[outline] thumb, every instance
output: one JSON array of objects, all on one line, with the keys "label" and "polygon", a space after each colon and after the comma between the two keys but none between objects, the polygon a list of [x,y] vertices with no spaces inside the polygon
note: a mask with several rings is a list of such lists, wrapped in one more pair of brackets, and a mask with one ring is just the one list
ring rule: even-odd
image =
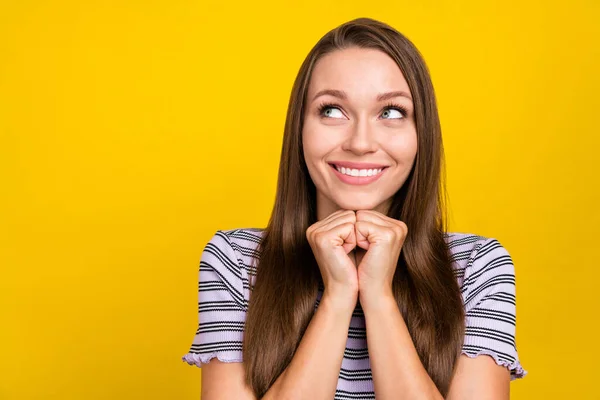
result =
[{"label": "thumb", "polygon": [[355,225],[351,224],[344,233],[342,237],[344,241],[342,245],[343,248],[346,254],[350,253],[356,246],[357,241],[354,226]]},{"label": "thumb", "polygon": [[355,227],[356,245],[361,248],[367,250],[369,249],[370,242],[368,241],[369,231],[368,226],[368,222],[364,221],[357,221]]}]

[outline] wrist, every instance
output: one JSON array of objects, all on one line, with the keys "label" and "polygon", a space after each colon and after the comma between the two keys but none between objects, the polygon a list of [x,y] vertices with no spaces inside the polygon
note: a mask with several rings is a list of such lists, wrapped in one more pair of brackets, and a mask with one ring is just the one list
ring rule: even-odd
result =
[{"label": "wrist", "polygon": [[334,288],[328,288],[326,287],[324,291],[321,299],[321,303],[326,303],[334,309],[340,311],[346,311],[350,310],[353,311],[356,306],[358,299],[358,291],[337,290]]},{"label": "wrist", "polygon": [[359,299],[363,310],[368,309],[378,309],[391,306],[397,307],[397,302],[391,288],[384,287],[375,289],[370,288],[368,289],[361,289],[359,293]]}]

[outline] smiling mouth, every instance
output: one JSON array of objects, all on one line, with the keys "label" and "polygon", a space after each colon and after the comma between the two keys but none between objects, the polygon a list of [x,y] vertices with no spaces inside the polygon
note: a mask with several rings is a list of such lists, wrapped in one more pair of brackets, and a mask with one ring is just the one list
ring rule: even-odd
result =
[{"label": "smiling mouth", "polygon": [[383,172],[387,167],[364,169],[341,167],[334,164],[328,164],[340,174],[352,177],[368,177],[377,176]]}]

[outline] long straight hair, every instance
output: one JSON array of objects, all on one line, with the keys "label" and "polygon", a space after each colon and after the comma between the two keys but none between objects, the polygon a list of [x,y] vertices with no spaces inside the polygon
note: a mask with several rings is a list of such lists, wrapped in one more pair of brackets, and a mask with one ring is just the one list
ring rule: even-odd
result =
[{"label": "long straight hair", "polygon": [[407,180],[394,196],[387,215],[407,224],[408,234],[403,245],[393,280],[393,292],[423,365],[442,395],[446,395],[463,342],[465,328],[463,303],[451,262],[451,257],[444,236],[446,232],[445,206],[446,198],[441,130],[434,91],[428,69],[420,53],[408,39],[388,24],[368,18],[358,18],[340,25],[323,36],[307,55],[294,82],[287,112],[274,208],[260,244],[256,279],[249,302],[243,345],[246,382],[260,399],[289,364],[312,317],[321,279],[319,269],[306,237],[306,229],[316,221],[316,189],[309,175],[303,154],[302,133],[306,96],[311,75],[316,62],[326,53],[351,47],[377,49],[387,54],[397,63],[409,86],[413,99],[418,142],[418,149],[415,161]]}]

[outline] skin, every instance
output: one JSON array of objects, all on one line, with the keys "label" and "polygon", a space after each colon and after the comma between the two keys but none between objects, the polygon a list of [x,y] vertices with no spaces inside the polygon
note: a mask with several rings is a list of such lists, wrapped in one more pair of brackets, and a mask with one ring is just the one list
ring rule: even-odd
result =
[{"label": "skin", "polygon": [[[377,399],[438,399],[442,397],[422,365],[391,290],[392,279],[401,249],[408,232],[406,224],[385,215],[394,194],[404,183],[413,165],[417,150],[417,135],[408,85],[396,63],[383,52],[370,49],[350,48],[329,53],[316,63],[309,86],[303,134],[303,148],[309,173],[317,189],[317,222],[307,229],[307,237],[319,266],[325,287],[321,302],[310,323],[290,364],[263,398],[268,399],[333,399],[347,338],[347,332],[355,302],[360,301],[365,317],[369,355]],[[490,356],[469,357],[461,354],[447,399],[484,399],[497,400],[509,398],[509,373],[507,368],[497,365]],[[202,368],[202,399],[255,399],[243,382],[243,368],[241,363],[224,364],[214,359]],[[378,180],[367,185],[350,185],[339,180],[328,163],[333,160],[377,163],[389,166]],[[376,101],[380,93],[404,91],[409,97],[397,96],[385,101]],[[389,100],[407,109],[407,115],[386,107]],[[314,98],[318,93],[329,89],[344,91],[344,99],[330,93]],[[324,102],[335,102],[336,106],[319,111],[318,106]]]},{"label": "skin", "polygon": [[[356,210],[355,232],[343,237],[346,250],[356,245],[350,254],[356,266],[357,282],[359,298],[365,314],[368,336],[368,344],[375,389],[378,398],[398,398],[398,393],[405,393],[405,398],[440,398],[440,394],[422,366],[392,293],[392,280],[401,248],[408,231],[406,225],[385,215],[393,195],[404,183],[413,165],[417,150],[417,137],[412,100],[404,95],[393,98],[394,102],[404,107],[407,112],[405,116],[393,109],[382,109],[386,104],[375,100],[378,94],[396,91],[410,92],[408,85],[397,65],[387,54],[376,50],[351,48],[329,54],[321,59],[315,68],[309,89],[308,99],[312,100],[306,114],[303,135],[304,152],[308,169],[317,190],[317,211],[319,220],[339,210]],[[462,355],[459,361],[448,398],[508,398],[509,370],[496,365],[488,355],[472,359]],[[379,163],[389,166],[380,179],[369,185],[349,185],[338,179],[327,162],[341,160]],[[347,98],[341,99],[328,94],[314,98],[321,90],[330,88],[344,90]],[[335,102],[337,106],[318,111],[319,97]],[[352,291],[354,282],[349,278],[347,286]]]},{"label": "skin", "polygon": [[[392,197],[404,183],[410,172],[417,153],[417,136],[411,99],[399,95],[389,100],[408,109],[408,118],[404,118],[399,111],[385,108],[387,102],[373,101],[378,94],[396,91],[410,92],[407,83],[394,61],[384,53],[374,50],[352,48],[327,54],[317,62],[309,86],[303,132],[303,149],[309,174],[317,189],[317,219],[322,219],[338,209],[373,210],[385,213]],[[369,162],[390,166],[380,179],[373,185],[350,185],[342,182],[335,176],[328,163],[335,160]],[[346,100],[330,94],[314,96],[327,89],[337,89],[346,93]],[[320,114],[318,108],[323,102],[337,103],[339,107],[331,107]]]},{"label": "skin", "polygon": [[[303,131],[303,149],[309,174],[317,189],[317,219],[322,219],[338,209],[361,210],[373,210],[385,214],[391,202],[391,198],[404,184],[413,166],[417,151],[417,135],[413,112],[413,105],[408,85],[397,65],[388,55],[378,50],[351,48],[327,54],[318,61],[313,72],[307,95],[308,102]],[[334,160],[368,162],[389,166],[376,183],[367,186],[346,184],[337,178],[328,163]],[[377,95],[397,91],[405,92],[409,96],[396,96],[386,101],[374,101]],[[318,95],[323,91],[330,88],[344,91],[345,99],[331,94]],[[359,248],[352,251],[351,256],[358,265],[365,252]],[[390,102],[405,108],[407,112],[406,117],[398,110],[384,107]],[[319,111],[319,106],[325,102],[340,105]]]}]

